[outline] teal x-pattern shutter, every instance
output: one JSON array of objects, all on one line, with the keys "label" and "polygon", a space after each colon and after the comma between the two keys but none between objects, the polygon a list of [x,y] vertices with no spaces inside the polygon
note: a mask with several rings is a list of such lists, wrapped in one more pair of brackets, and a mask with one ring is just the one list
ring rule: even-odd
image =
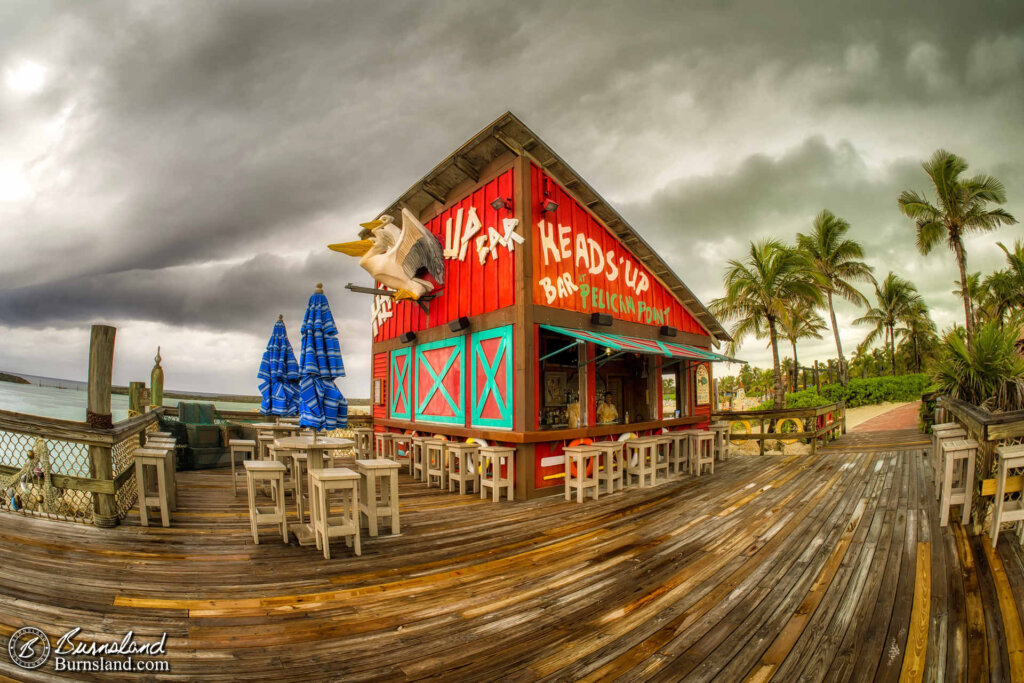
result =
[{"label": "teal x-pattern shutter", "polygon": [[412,373],[413,361],[411,348],[405,348],[391,352],[390,365],[390,381],[391,389],[390,414],[392,418],[407,420],[411,419],[412,409]]},{"label": "teal x-pattern shutter", "polygon": [[[471,426],[506,429],[512,429],[514,411],[512,357],[513,343],[512,326],[508,325],[472,334],[471,342]],[[490,340],[497,340],[493,343],[484,344]]]},{"label": "teal x-pattern shutter", "polygon": [[[465,425],[465,369],[464,365],[465,353],[465,336],[459,336],[454,338],[416,345],[415,384],[415,420],[429,423]],[[433,351],[441,351],[444,362],[439,370],[435,370],[426,356],[439,356]],[[427,412],[435,395],[440,395],[443,412]]]}]

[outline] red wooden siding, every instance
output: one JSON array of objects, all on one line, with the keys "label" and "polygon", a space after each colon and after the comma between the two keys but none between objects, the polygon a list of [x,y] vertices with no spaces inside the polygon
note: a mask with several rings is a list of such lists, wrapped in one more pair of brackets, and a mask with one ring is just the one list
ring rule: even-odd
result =
[{"label": "red wooden siding", "polygon": [[598,221],[536,165],[530,165],[533,207],[540,207],[546,188],[558,207],[554,212],[536,213],[531,231],[534,269],[533,278],[534,303],[585,313],[597,311],[607,313],[618,319],[657,326],[669,325],[683,331],[704,335],[708,334],[667,288]]},{"label": "red wooden siding", "polygon": [[[389,395],[387,383],[388,381],[388,372],[389,354],[386,352],[374,354],[373,371],[373,384],[377,379],[381,381],[384,387],[382,404],[373,403],[372,408],[372,412],[374,420],[384,419],[388,417],[388,411]],[[375,397],[371,396],[372,401]]]},{"label": "red wooden siding", "polygon": [[[440,325],[463,316],[474,316],[514,304],[514,253],[500,245],[496,248],[497,258],[489,256],[484,264],[480,264],[476,244],[471,241],[464,260],[446,259],[445,284],[439,296],[430,302],[429,312],[425,313],[413,302],[394,302],[392,316],[381,322],[374,341],[391,339],[407,331],[419,331]],[[470,207],[474,208],[484,227],[476,236],[487,235],[487,229],[493,227],[503,236],[503,219],[515,217],[513,213],[504,209],[497,211],[489,204],[498,197],[513,199],[513,170],[509,169],[424,225],[445,245],[445,222],[450,218],[455,225],[459,209],[463,211],[464,224]],[[516,231],[525,237],[525,226],[520,225]],[[513,248],[524,248],[517,243]]]},{"label": "red wooden siding", "polygon": [[[534,489],[543,489],[557,486],[564,487],[564,476],[559,478],[558,474],[565,474],[563,441],[535,443],[534,454],[535,459],[534,478]],[[545,465],[546,459],[550,464]]]}]

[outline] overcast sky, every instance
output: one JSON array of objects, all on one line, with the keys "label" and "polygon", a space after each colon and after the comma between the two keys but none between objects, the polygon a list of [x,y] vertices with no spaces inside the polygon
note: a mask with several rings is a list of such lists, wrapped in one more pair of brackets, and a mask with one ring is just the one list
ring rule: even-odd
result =
[{"label": "overcast sky", "polygon": [[[368,280],[352,259],[325,250],[326,243],[351,239],[357,229],[465,140],[507,109],[517,114],[626,216],[705,303],[720,294],[723,266],[759,236],[791,240],[824,207],[849,220],[878,275],[893,270],[917,283],[941,328],[962,317],[962,307],[950,293],[957,273],[951,253],[916,254],[912,226],[896,209],[901,189],[929,189],[919,163],[943,146],[1006,183],[1009,211],[1024,219],[1024,2],[606,2],[212,2],[6,2],[0,11],[0,369],[78,379],[86,376],[89,324],[100,321],[118,326],[114,381],[148,379],[155,347],[161,344],[168,388],[256,393],[256,370],[274,320],[283,313],[296,349],[304,306],[316,282],[322,280],[339,325],[348,376],[337,384],[350,397],[368,396],[369,297],[347,294],[344,283]],[[1011,242],[1023,234],[1015,225],[967,242],[970,270],[990,271],[1002,262],[995,241]],[[859,312],[843,304],[838,312],[846,349],[851,350],[865,333],[849,325]],[[762,341],[749,340],[739,354],[762,367],[771,362]],[[802,361],[835,356],[828,338],[802,346]]]}]

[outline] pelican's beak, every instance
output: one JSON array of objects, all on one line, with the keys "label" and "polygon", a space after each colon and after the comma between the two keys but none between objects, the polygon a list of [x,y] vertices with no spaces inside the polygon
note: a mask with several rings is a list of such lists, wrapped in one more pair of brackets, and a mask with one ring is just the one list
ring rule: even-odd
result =
[{"label": "pelican's beak", "polygon": [[332,244],[328,245],[329,249],[356,257],[360,257],[366,254],[374,245],[374,240],[364,239],[356,241]]},{"label": "pelican's beak", "polygon": [[362,223],[359,225],[367,230],[373,230],[383,225],[385,222],[379,219],[374,220],[366,223]]}]

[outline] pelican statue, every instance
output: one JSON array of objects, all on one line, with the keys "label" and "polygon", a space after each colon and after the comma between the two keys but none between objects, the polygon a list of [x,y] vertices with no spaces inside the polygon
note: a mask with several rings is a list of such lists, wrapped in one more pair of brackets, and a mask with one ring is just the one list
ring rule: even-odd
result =
[{"label": "pelican statue", "polygon": [[434,286],[421,276],[427,272],[441,285],[444,281],[444,258],[440,242],[409,210],[402,208],[402,228],[396,226],[391,215],[382,215],[376,220],[361,224],[360,240],[329,245],[329,249],[360,258],[359,265],[377,281],[394,291],[393,298],[417,300],[433,291]]}]

